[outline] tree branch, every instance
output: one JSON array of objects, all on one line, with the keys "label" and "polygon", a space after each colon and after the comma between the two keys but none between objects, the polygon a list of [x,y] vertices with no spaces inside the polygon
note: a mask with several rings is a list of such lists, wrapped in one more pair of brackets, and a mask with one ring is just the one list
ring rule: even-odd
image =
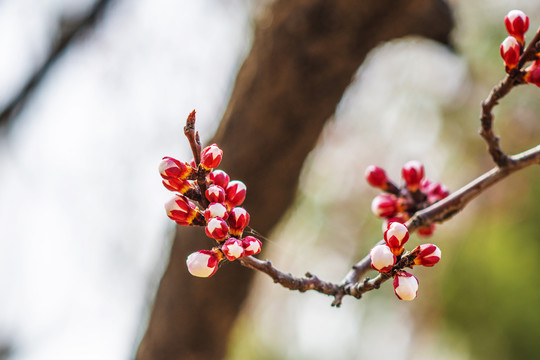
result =
[{"label": "tree branch", "polygon": [[[367,278],[362,282],[358,281],[372,268],[369,254],[355,264],[339,285],[324,281],[308,272],[302,279],[284,273],[272,266],[271,261],[262,261],[252,257],[243,258],[240,262],[243,266],[263,272],[272,278],[275,282],[289,289],[304,292],[308,290],[312,290],[335,297],[332,306],[340,306],[344,296],[349,295],[359,299],[363,293],[377,288],[397,271],[408,266],[410,258],[404,256],[394,267],[391,273],[381,273],[374,279]],[[420,227],[436,223],[441,223],[448,220],[460,211],[473,199],[495,184],[517,171],[529,166],[540,164],[540,145],[519,154],[510,157],[506,167],[496,167],[479,177],[444,199],[416,213],[406,224],[411,233]],[[384,244],[383,239],[375,245]]]},{"label": "tree branch", "polygon": [[501,150],[499,137],[495,135],[493,128],[493,117],[492,109],[497,105],[499,100],[509,93],[515,86],[526,83],[523,79],[524,73],[521,69],[527,61],[535,60],[538,52],[540,37],[540,27],[536,33],[531,42],[524,51],[521,56],[517,67],[509,72],[501,82],[496,86],[492,90],[486,99],[482,102],[481,123],[480,135],[484,138],[488,147],[488,151],[498,167],[503,167],[511,163],[512,159]]},{"label": "tree branch", "polygon": [[113,0],[98,0],[84,17],[75,21],[63,21],[58,39],[45,62],[31,75],[26,83],[19,92],[15,94],[0,113],[0,126],[6,125],[16,117],[22,109],[27,99],[39,85],[54,63],[64,54],[66,50],[74,41],[79,34],[92,28],[103,15],[107,7]]}]

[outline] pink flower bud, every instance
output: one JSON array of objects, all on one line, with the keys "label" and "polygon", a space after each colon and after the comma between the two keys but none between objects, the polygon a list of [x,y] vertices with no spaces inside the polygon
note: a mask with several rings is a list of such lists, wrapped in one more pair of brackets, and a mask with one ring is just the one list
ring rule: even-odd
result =
[{"label": "pink flower bud", "polygon": [[[535,84],[535,85],[540,87],[540,66],[535,66],[530,68],[528,68],[525,75],[524,76],[524,80],[528,83]],[[537,59],[537,61],[535,63],[539,61]]]},{"label": "pink flower bud", "polygon": [[449,195],[448,189],[443,185],[437,182],[424,178],[420,184],[420,189],[427,197],[429,203],[432,204],[438,201],[443,199]]},{"label": "pink flower bud", "polygon": [[222,250],[226,257],[229,261],[233,261],[244,256],[245,256],[245,249],[244,249],[242,240],[241,240],[234,238],[230,238],[222,245]]},{"label": "pink flower bud", "polygon": [[225,172],[221,170],[214,170],[208,175],[211,182],[215,185],[220,186],[224,189],[226,189],[230,181],[230,179],[229,175]]},{"label": "pink flower bud", "polygon": [[389,224],[387,229],[384,233],[384,239],[386,243],[391,250],[394,255],[398,256],[402,254],[404,249],[403,246],[408,241],[409,237],[409,233],[407,227],[403,224],[397,222],[393,222]]},{"label": "pink flower bud", "polygon": [[247,236],[242,239],[242,243],[245,251],[245,256],[247,256],[254,255],[260,253],[262,245],[261,241],[256,238],[252,236]]},{"label": "pink flower bud", "polygon": [[511,70],[517,67],[521,51],[521,46],[517,40],[513,36],[509,36],[500,44],[500,54],[503,59],[505,65],[507,70]]},{"label": "pink flower bud", "polygon": [[206,197],[210,202],[223,203],[225,200],[225,190],[220,186],[216,185],[212,185],[207,188],[207,189],[205,193]]},{"label": "pink flower bud", "polygon": [[228,236],[229,228],[226,222],[222,219],[218,217],[210,219],[205,229],[205,232],[207,236],[216,240],[221,241],[225,240]]},{"label": "pink flower bud", "polygon": [[224,219],[222,220],[227,220],[228,216],[229,216],[226,208],[223,204],[219,203],[210,203],[204,213],[204,216],[206,220],[211,220],[209,219],[218,217]]},{"label": "pink flower bud", "polygon": [[240,207],[234,207],[229,213],[229,220],[228,218],[229,226],[229,233],[234,236],[240,236],[245,228],[249,224],[250,216],[248,212],[244,208]]},{"label": "pink flower bud", "polygon": [[422,265],[427,267],[431,267],[440,261],[441,257],[441,252],[439,248],[435,245],[431,244],[422,244],[413,250],[413,252],[418,251],[418,254],[414,261],[414,265]]},{"label": "pink flower bud", "polygon": [[417,230],[418,235],[420,236],[427,237],[432,235],[435,229],[435,224],[429,224],[431,225],[419,227]]},{"label": "pink flower bud", "polygon": [[394,291],[397,297],[401,300],[405,300],[410,301],[416,298],[419,284],[417,278],[411,274],[404,271],[401,271],[396,274],[393,281]]},{"label": "pink flower bud", "polygon": [[230,181],[226,189],[226,201],[229,207],[235,207],[241,205],[245,199],[246,195],[247,188],[245,184],[238,180],[233,180],[235,181]]},{"label": "pink flower bud", "polygon": [[386,188],[387,178],[385,171],[381,168],[373,165],[369,165],[365,172],[365,177],[367,181],[370,185],[374,187],[383,189]]},{"label": "pink flower bud", "polygon": [[424,176],[424,167],[419,161],[413,160],[406,163],[402,168],[402,176],[406,184],[409,191],[415,191],[419,189],[420,182]]},{"label": "pink flower bud", "polygon": [[370,250],[371,266],[372,268],[380,272],[386,272],[390,271],[396,262],[396,258],[389,247],[385,245],[378,245]]},{"label": "pink flower bud", "polygon": [[373,200],[371,205],[371,209],[374,214],[378,216],[383,218],[390,217],[396,214],[397,210],[397,199],[394,195],[385,193],[376,196]]},{"label": "pink flower bud", "polygon": [[199,277],[209,277],[213,275],[217,270],[220,259],[218,254],[214,251],[202,250],[193,253],[188,256],[186,262],[189,272],[193,275]]},{"label": "pink flower bud", "polygon": [[201,155],[201,159],[200,166],[204,169],[208,171],[217,167],[220,163],[222,159],[223,152],[216,144],[212,144],[202,150]]},{"label": "pink flower bud", "polygon": [[529,26],[529,19],[527,15],[523,12],[519,10],[512,10],[504,17],[504,22],[507,30],[510,35],[516,38],[521,45],[525,44],[524,43],[524,33],[528,30]]},{"label": "pink flower bud", "polygon": [[165,208],[168,216],[173,220],[179,224],[184,226],[192,224],[197,214],[196,206],[188,200],[184,195],[178,195],[165,203]]},{"label": "pink flower bud", "polygon": [[159,171],[163,179],[176,179],[181,180],[186,179],[194,172],[194,168],[171,157],[163,157],[163,158],[159,165]]}]

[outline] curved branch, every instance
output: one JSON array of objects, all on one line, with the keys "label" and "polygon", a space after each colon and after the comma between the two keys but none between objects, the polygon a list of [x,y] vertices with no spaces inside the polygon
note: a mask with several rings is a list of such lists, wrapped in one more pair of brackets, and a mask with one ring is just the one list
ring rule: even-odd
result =
[{"label": "curved branch", "polygon": [[512,162],[512,158],[505,154],[500,146],[500,138],[494,133],[493,126],[493,121],[494,117],[492,112],[493,108],[497,105],[499,100],[509,93],[515,86],[526,83],[523,78],[524,73],[521,69],[527,61],[535,60],[540,46],[540,27],[530,43],[524,51],[521,56],[517,67],[509,72],[501,82],[496,86],[492,90],[486,99],[482,102],[481,125],[480,134],[485,141],[488,147],[488,151],[498,167],[504,167],[508,165]]},{"label": "curved branch", "polygon": [[48,57],[45,61],[29,78],[26,83],[19,92],[15,94],[0,113],[0,126],[8,124],[22,109],[27,99],[39,85],[52,66],[64,53],[69,46],[74,42],[78,35],[94,26],[102,18],[105,11],[113,0],[98,0],[83,18],[75,21],[61,21],[61,30],[58,36],[59,40],[54,45]]},{"label": "curved branch", "polygon": [[[377,288],[397,271],[410,265],[408,256],[404,256],[390,273],[381,273],[373,279],[366,278],[363,282],[358,282],[371,268],[369,254],[355,264],[339,285],[324,281],[308,272],[304,278],[298,278],[282,272],[274,267],[269,261],[262,261],[250,256],[239,261],[242,265],[262,272],[271,277],[275,282],[289,289],[304,292],[308,290],[312,290],[335,297],[331,305],[339,307],[344,296],[349,295],[359,299],[363,293]],[[442,200],[416,213],[406,224],[410,232],[414,232],[418,227],[429,225],[436,222],[441,223],[448,220],[463,209],[471,201],[490,187],[512,174],[526,167],[540,164],[540,145],[519,154],[509,157],[508,165],[504,167],[497,167],[492,169]],[[383,239],[376,244],[384,244]]]}]

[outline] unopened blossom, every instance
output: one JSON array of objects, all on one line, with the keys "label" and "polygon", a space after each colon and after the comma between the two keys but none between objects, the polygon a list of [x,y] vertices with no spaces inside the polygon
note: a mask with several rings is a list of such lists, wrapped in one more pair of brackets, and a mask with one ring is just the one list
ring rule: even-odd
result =
[{"label": "unopened blossom", "polygon": [[417,278],[411,274],[404,271],[400,271],[395,275],[393,282],[394,291],[397,297],[401,300],[411,301],[416,298],[419,284]]},{"label": "unopened blossom", "polygon": [[199,277],[209,277],[213,275],[217,271],[220,259],[219,255],[216,251],[212,250],[200,250],[193,253],[188,256],[186,262],[189,272],[193,275]]}]

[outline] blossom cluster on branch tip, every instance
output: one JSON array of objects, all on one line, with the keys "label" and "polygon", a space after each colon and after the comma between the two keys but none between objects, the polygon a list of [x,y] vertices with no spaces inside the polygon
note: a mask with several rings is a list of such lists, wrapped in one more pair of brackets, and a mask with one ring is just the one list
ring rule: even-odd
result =
[{"label": "blossom cluster on branch tip", "polygon": [[[529,27],[529,18],[522,10],[512,10],[504,17],[504,23],[509,35],[503,41],[500,46],[500,54],[504,62],[506,72],[511,73],[517,70],[525,49],[525,34]],[[526,61],[534,60],[522,73],[524,82],[531,83],[540,86],[540,53],[537,52],[532,58],[527,57]]]},{"label": "blossom cluster on branch tip", "polygon": [[[401,174],[405,184],[400,188],[391,180],[387,176],[385,172],[382,168],[372,165],[367,168],[365,174],[366,179],[369,184],[384,191],[384,193],[376,196],[373,200],[371,206],[372,212],[379,217],[386,219],[383,229],[386,229],[386,225],[391,222],[405,223],[416,212],[435,203],[449,195],[449,191],[444,185],[424,177],[424,166],[418,161],[413,160],[408,162],[402,167]],[[418,228],[418,234],[425,236],[431,235],[434,232],[435,224]]]},{"label": "blossom cluster on branch tip", "polygon": [[[262,244],[260,240],[252,236],[243,236],[244,230],[249,225],[250,215],[241,205],[245,201],[247,188],[244,183],[238,180],[231,181],[229,175],[222,170],[216,169],[222,161],[223,152],[215,143],[201,150],[199,165],[193,159],[189,164],[170,157],[164,157],[159,165],[159,170],[163,184],[167,189],[176,193],[174,197],[165,203],[167,216],[181,226],[205,226],[205,234],[216,241],[218,245],[209,250],[199,250],[189,255],[186,261],[189,272],[193,275],[199,277],[209,277],[215,274],[221,261],[233,261],[243,257],[260,253]],[[193,111],[189,116],[194,118],[195,114]]]},{"label": "blossom cluster on branch tip", "polygon": [[[404,253],[404,244],[409,240],[409,233],[406,226],[398,222],[390,222],[384,233],[384,238],[385,244],[378,245],[370,250],[371,267],[381,273],[387,274],[393,277],[393,283],[394,291],[397,297],[402,300],[412,300],[417,297],[418,285],[419,283],[417,278],[411,274],[403,270],[404,267],[413,267],[417,265],[421,265],[431,267],[441,260],[441,251],[436,245],[430,244],[423,244],[417,247],[408,253]],[[399,261],[405,258],[406,261]]]}]

